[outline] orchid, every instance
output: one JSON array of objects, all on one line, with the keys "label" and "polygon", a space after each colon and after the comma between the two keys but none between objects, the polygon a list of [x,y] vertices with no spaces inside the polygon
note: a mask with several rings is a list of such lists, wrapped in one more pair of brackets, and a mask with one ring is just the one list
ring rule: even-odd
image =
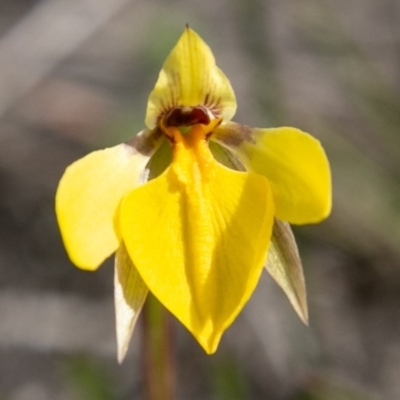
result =
[{"label": "orchid", "polygon": [[149,96],[145,120],[146,128],[125,143],[91,153],[68,167],[61,180],[56,194],[56,214],[64,243],[71,261],[80,269],[95,270],[115,251],[115,294],[118,352],[120,361],[124,358],[137,319],[149,291],[191,332],[208,354],[214,353],[222,335],[243,308],[255,289],[264,268],[268,270],[285,292],[302,320],[307,323],[307,309],[303,273],[295,242],[288,224],[316,223],[328,217],[331,207],[331,183],[329,166],[325,153],[318,140],[306,133],[291,127],[258,129],[231,122],[236,110],[236,98],[229,81],[216,64],[210,48],[194,31],[187,27],[166,60],[153,90]]}]

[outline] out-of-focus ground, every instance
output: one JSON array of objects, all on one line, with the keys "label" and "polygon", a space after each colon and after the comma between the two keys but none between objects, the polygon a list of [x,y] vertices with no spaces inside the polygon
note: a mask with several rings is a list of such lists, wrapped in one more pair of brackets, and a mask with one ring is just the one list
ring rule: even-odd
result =
[{"label": "out-of-focus ground", "polygon": [[66,166],[89,151],[126,140],[143,127],[146,102],[163,61],[188,22],[212,47],[218,63],[230,79],[239,99],[236,121],[259,127],[292,125],[310,132],[322,141],[332,164],[334,201],[332,217],[320,225],[295,228],[307,278],[310,313],[310,328],[303,327],[285,297],[265,273],[247,307],[224,336],[217,354],[209,358],[178,322],[174,325],[177,346],[178,400],[233,399],[312,400],[400,399],[400,3],[396,0],[235,0],[170,0],[0,0],[0,400],[109,400],[141,399],[140,329],[136,331],[128,357],[121,367],[116,362],[113,304],[113,269],[111,260],[94,273],[79,271],[67,259],[55,221],[53,206],[56,186]]}]

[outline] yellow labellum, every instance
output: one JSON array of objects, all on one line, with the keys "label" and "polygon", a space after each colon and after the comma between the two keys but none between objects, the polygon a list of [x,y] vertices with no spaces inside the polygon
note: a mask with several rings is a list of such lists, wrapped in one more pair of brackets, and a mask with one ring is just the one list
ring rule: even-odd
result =
[{"label": "yellow labellum", "polygon": [[121,211],[121,229],[130,256],[150,291],[190,330],[208,353],[215,351],[223,331],[228,327],[247,301],[256,286],[266,258],[273,222],[274,209],[271,192],[267,180],[258,174],[236,172],[223,167],[214,160],[207,146],[201,125],[191,127],[191,133],[183,137],[176,129],[174,133],[173,163],[160,177],[132,191],[124,200]]}]

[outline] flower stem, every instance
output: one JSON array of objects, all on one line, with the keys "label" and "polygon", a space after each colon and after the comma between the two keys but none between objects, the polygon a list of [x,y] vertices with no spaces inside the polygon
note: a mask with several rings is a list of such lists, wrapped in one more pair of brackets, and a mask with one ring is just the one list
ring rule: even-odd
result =
[{"label": "flower stem", "polygon": [[143,311],[143,336],[142,357],[144,365],[145,383],[144,387],[146,400],[174,400],[175,396],[175,366],[173,358],[172,343],[172,335],[171,316],[162,306],[154,296],[149,293]]}]

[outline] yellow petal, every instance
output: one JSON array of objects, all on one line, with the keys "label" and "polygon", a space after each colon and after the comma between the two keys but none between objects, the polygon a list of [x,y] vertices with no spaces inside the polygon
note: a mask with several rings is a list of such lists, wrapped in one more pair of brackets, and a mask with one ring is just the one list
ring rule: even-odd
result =
[{"label": "yellow petal", "polygon": [[229,81],[220,69],[216,66],[214,57],[209,47],[194,31],[187,27],[166,60],[161,71],[157,82],[149,97],[145,122],[147,126],[151,129],[155,126],[159,117],[173,108],[179,106],[205,106],[217,117],[222,117],[226,122],[232,118],[236,110],[236,102],[234,93]]},{"label": "yellow petal", "polygon": [[331,179],[329,163],[320,142],[308,134],[297,129],[288,127],[265,129],[255,129],[233,123],[229,123],[216,129],[213,134],[212,139],[233,151],[248,170],[264,175],[270,181],[274,197],[277,218],[295,224],[315,223],[321,221],[329,215],[331,210]]},{"label": "yellow petal", "polygon": [[308,314],[306,293],[304,276],[301,261],[295,239],[288,223],[277,220],[275,221],[272,238],[267,260],[266,269],[284,291],[293,307],[303,322],[308,325]]},{"label": "yellow petal", "polygon": [[94,270],[120,246],[120,235],[118,227],[117,209],[123,196],[139,184],[140,179],[150,156],[156,148],[158,135],[149,131],[144,131],[132,139],[128,144],[124,144],[91,153],[68,167],[60,181],[56,196],[56,211],[58,222],[66,250],[72,262],[81,269]]},{"label": "yellow petal", "polygon": [[121,210],[121,229],[129,254],[150,291],[189,329],[208,353],[214,352],[225,329],[229,326],[248,300],[256,285],[266,259],[272,229],[274,209],[271,192],[267,180],[258,174],[232,171],[220,165],[204,149],[198,154],[183,145],[174,154],[174,162],[161,176],[134,190],[124,199]]},{"label": "yellow petal", "polygon": [[120,364],[125,357],[134,328],[148,293],[147,287],[140,276],[132,262],[126,250],[123,241],[116,253],[115,260],[114,291],[116,319],[117,346],[118,348],[118,360]]}]

